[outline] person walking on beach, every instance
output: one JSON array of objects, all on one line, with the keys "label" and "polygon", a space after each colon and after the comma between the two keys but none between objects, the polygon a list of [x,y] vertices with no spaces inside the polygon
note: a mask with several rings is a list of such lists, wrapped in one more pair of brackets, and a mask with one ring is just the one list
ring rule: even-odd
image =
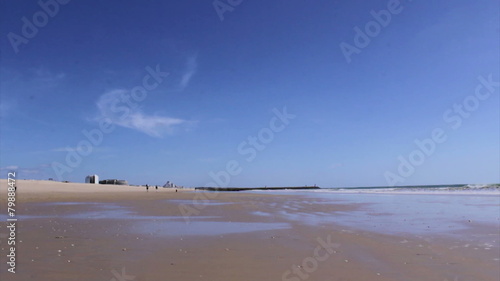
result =
[{"label": "person walking on beach", "polygon": [[156,184],[155,188],[157,192],[158,189],[158,186]]},{"label": "person walking on beach", "polygon": [[148,193],[149,188],[148,184],[146,184],[146,189]]}]

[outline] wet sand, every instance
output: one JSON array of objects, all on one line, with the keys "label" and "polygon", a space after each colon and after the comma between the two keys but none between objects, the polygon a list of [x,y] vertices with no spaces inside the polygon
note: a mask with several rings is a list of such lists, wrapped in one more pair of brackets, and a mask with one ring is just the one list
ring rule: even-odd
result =
[{"label": "wet sand", "polygon": [[[17,191],[16,274],[7,272],[7,231],[5,222],[1,224],[0,280],[280,280],[402,280],[406,281],[437,280],[500,280],[500,250],[499,239],[500,196],[492,195],[487,196],[447,195],[428,197],[416,195],[363,195],[331,195],[304,193],[206,193],[187,190],[153,189],[146,190],[140,187],[112,186],[30,181],[19,181]],[[0,180],[1,209],[0,219],[6,222],[6,180]],[[444,206],[452,206],[453,211],[448,214]],[[462,214],[453,208],[464,207]],[[396,202],[404,206],[395,210]],[[407,202],[420,202],[411,205]]]}]

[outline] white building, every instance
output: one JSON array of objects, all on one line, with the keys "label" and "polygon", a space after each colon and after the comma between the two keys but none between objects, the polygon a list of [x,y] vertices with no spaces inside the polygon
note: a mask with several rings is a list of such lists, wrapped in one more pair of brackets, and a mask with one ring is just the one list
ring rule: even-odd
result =
[{"label": "white building", "polygon": [[98,175],[90,175],[85,178],[85,183],[98,184],[99,184],[99,182]]}]

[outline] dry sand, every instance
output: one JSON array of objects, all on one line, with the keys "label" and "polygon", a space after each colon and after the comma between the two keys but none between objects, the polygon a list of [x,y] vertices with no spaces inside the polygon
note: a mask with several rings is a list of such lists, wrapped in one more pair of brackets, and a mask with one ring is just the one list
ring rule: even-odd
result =
[{"label": "dry sand", "polygon": [[[17,181],[16,210],[18,216],[16,238],[16,274],[7,271],[8,235],[5,222],[1,224],[0,280],[35,280],[39,281],[76,280],[241,280],[351,280],[452,281],[473,280],[500,281],[498,227],[472,224],[467,231],[452,237],[436,234],[422,236],[374,232],[344,226],[331,221],[308,223],[279,215],[284,208],[292,208],[291,212],[310,214],[312,219],[315,213],[344,214],[363,206],[359,204],[323,204],[318,200],[304,200],[298,195],[270,195],[258,193],[201,193],[188,190],[150,189],[147,193],[144,187],[113,186],[35,181]],[[1,215],[6,214],[6,180],[0,180]],[[193,213],[188,225],[179,208],[180,204]],[[478,237],[492,236],[496,244],[482,247],[483,242]]]}]

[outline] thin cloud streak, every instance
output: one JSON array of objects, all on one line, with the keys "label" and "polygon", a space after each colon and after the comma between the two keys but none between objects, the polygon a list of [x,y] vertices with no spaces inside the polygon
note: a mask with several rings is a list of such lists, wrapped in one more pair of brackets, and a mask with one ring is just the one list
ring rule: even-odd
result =
[{"label": "thin cloud streak", "polygon": [[181,126],[185,127],[191,125],[193,122],[181,119],[164,116],[153,115],[149,115],[143,112],[139,106],[131,107],[121,102],[124,96],[129,94],[124,90],[114,90],[102,95],[96,103],[99,113],[97,120],[105,118],[110,122],[115,125],[126,128],[135,130],[146,134],[153,137],[161,137],[166,134],[173,134],[176,128]]},{"label": "thin cloud streak", "polygon": [[0,171],[7,171],[18,170],[19,168],[19,166],[11,165],[12,166],[0,167]]},{"label": "thin cloud streak", "polygon": [[181,91],[185,89],[189,84],[189,83],[196,72],[197,70],[197,57],[198,56],[194,55],[190,57],[189,57],[186,64],[186,70],[184,74],[182,76],[180,84],[180,89]]},{"label": "thin cloud streak", "polygon": [[27,175],[31,177],[37,177],[40,179],[45,178],[49,175],[45,172],[50,168],[50,164],[42,164],[35,167],[28,168],[15,165],[8,166],[4,167],[0,167],[0,171],[7,171],[7,172],[11,171],[15,171],[17,177],[22,177]]}]

